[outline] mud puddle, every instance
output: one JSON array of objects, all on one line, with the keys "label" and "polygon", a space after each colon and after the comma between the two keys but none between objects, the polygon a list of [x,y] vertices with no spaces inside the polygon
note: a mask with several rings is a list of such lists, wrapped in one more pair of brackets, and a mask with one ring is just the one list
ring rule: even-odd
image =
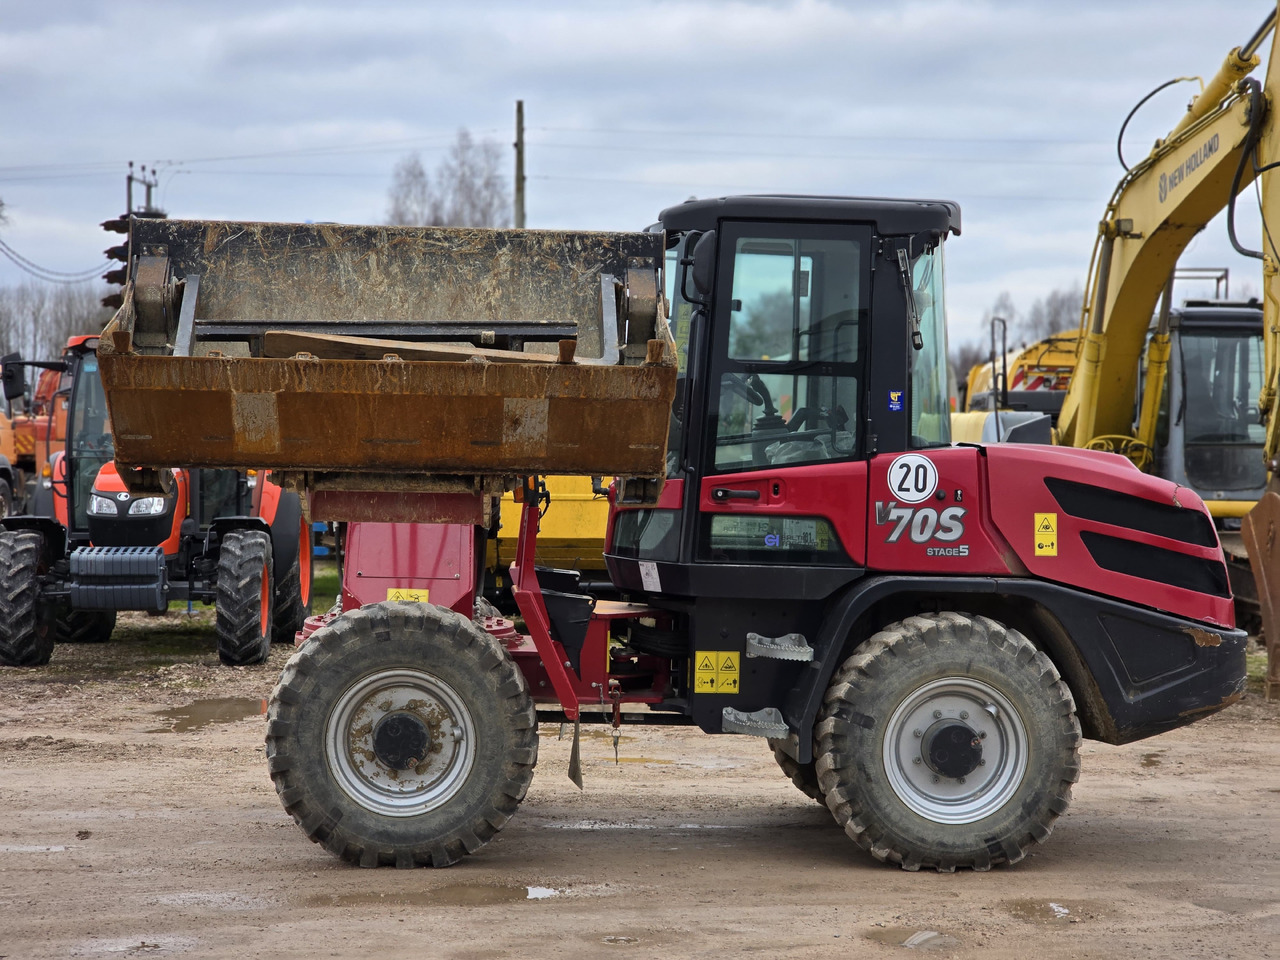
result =
[{"label": "mud puddle", "polygon": [[1014,918],[1042,925],[1065,925],[1071,922],[1078,922],[1078,911],[1068,905],[1055,901],[1046,901],[1026,899],[1010,901],[1006,904],[1008,911]]},{"label": "mud puddle", "polygon": [[197,700],[183,706],[154,711],[153,715],[164,719],[169,725],[147,732],[186,732],[202,729],[211,725],[229,723],[266,714],[267,700],[259,698],[240,697],[236,698],[218,698]]},{"label": "mud puddle", "polygon": [[960,941],[956,938],[938,931],[899,927],[873,928],[865,934],[866,938],[878,943],[918,950],[936,950],[960,947]]}]

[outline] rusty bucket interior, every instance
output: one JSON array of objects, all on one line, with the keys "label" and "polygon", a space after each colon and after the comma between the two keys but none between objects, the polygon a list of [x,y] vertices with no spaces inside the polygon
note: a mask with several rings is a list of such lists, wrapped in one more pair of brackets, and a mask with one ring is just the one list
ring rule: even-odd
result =
[{"label": "rusty bucket interior", "polygon": [[267,468],[305,478],[347,478],[347,486],[377,486],[380,478],[400,489],[438,490],[463,477],[469,482],[542,473],[658,478],[664,475],[669,417],[676,381],[675,347],[665,318],[662,290],[663,234],[247,223],[132,218],[130,227],[128,279],[122,305],[102,335],[98,351],[120,468],[210,467]]}]

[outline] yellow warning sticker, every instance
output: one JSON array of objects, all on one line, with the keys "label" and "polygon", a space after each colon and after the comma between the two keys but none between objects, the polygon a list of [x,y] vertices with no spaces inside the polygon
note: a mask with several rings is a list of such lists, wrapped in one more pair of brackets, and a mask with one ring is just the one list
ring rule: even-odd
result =
[{"label": "yellow warning sticker", "polygon": [[736,694],[740,692],[740,653],[736,651],[698,651],[695,653],[694,692],[702,693]]},{"label": "yellow warning sticker", "polygon": [[1057,513],[1034,513],[1034,556],[1057,556]]},{"label": "yellow warning sticker", "polygon": [[429,589],[401,588],[388,588],[386,599],[390,601],[429,602]]}]

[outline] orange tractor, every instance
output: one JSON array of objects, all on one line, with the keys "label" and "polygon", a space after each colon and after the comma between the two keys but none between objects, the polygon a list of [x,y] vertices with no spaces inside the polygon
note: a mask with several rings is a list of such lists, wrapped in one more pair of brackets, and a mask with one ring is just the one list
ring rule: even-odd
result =
[{"label": "orange tractor", "polygon": [[[0,372],[5,384],[6,414],[0,416],[0,518],[13,513],[31,512],[41,477],[48,477],[47,467],[53,453],[62,449],[65,436],[69,382],[59,360],[49,363],[23,361],[20,354],[14,353],[0,358]],[[26,395],[24,369],[27,365],[42,368],[33,393]],[[23,399],[23,409],[19,413],[12,410],[12,400]],[[68,342],[69,348],[83,342],[88,337],[72,337]]]},{"label": "orange tractor", "polygon": [[[0,544],[0,577],[31,586],[0,596],[0,665],[29,666],[48,662],[55,642],[100,642],[109,639],[119,610],[164,611],[172,601],[215,602],[218,653],[224,664],[235,665],[264,661],[272,640],[289,641],[307,616],[310,598],[311,560],[309,520],[296,493],[283,490],[263,473],[225,469],[160,471],[160,495],[131,495],[113,462],[114,444],[98,368],[97,337],[75,337],[69,343],[60,361],[42,365],[60,375],[65,448],[54,451],[36,489],[31,514],[5,516],[0,525],[17,535]],[[23,361],[6,363],[6,395],[24,393]]]}]

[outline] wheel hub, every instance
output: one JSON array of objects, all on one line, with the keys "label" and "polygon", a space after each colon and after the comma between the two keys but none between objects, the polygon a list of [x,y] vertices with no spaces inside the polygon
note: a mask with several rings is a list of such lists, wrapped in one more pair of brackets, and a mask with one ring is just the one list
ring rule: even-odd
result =
[{"label": "wheel hub", "polygon": [[906,696],[887,720],[881,758],[892,790],[909,810],[935,823],[954,824],[972,823],[991,815],[1016,795],[1027,769],[1029,756],[1028,735],[1024,723],[1008,698],[995,685],[977,677],[960,675],[940,678],[924,684]]},{"label": "wheel hub", "polygon": [[430,747],[430,736],[425,724],[413,713],[398,711],[383,717],[376,725],[373,736],[373,750],[378,760],[395,770],[407,770],[415,767],[425,758]]},{"label": "wheel hub", "polygon": [[966,777],[978,767],[982,759],[982,741],[978,734],[966,724],[954,721],[942,720],[930,727],[923,737],[922,756],[928,767],[939,775],[954,779]]}]

